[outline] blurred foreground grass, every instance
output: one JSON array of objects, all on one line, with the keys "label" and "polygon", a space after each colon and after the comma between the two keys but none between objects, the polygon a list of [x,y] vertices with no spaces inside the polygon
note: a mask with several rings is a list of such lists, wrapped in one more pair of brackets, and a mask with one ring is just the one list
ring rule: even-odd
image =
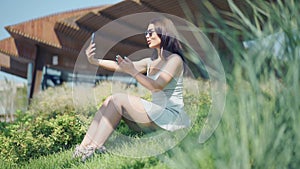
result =
[{"label": "blurred foreground grass", "polygon": [[[223,63],[233,65],[229,67],[225,66],[227,79],[229,86],[227,93],[225,110],[220,124],[213,136],[205,144],[195,144],[196,138],[191,137],[183,143],[183,148],[175,148],[173,157],[164,159],[171,168],[189,168],[197,169],[201,168],[232,169],[248,169],[252,168],[265,169],[296,169],[300,167],[300,122],[300,38],[299,29],[300,23],[299,14],[300,10],[299,1],[278,1],[271,3],[264,1],[245,1],[248,9],[240,9],[230,0],[229,1],[233,14],[228,14],[236,24],[220,19],[218,13],[212,13],[213,9],[208,10],[207,5],[198,5],[202,10],[204,16],[214,21],[212,27],[224,43],[228,51],[225,56],[220,52]],[[254,45],[246,50],[241,40],[255,40]],[[208,27],[206,31],[212,31]],[[204,4],[210,3],[206,0]]]}]

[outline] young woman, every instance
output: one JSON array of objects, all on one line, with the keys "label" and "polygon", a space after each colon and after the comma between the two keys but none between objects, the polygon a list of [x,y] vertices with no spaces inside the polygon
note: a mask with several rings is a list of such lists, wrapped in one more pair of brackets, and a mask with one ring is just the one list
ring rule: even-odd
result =
[{"label": "young woman", "polygon": [[166,18],[155,18],[149,24],[145,35],[148,46],[154,50],[152,57],[133,62],[129,59],[116,56],[116,62],[111,60],[95,59],[95,44],[91,43],[86,50],[86,54],[89,61],[92,64],[100,66],[108,70],[124,72],[135,78],[139,83],[152,92],[152,101],[150,102],[135,96],[121,93],[112,95],[106,99],[95,116],[81,144],[75,148],[74,157],[81,157],[83,161],[87,158],[93,155],[94,152],[102,152],[106,149],[103,146],[122,118],[132,128],[142,131],[164,130],[173,131],[190,126],[190,121],[184,110],[183,95],[183,79],[184,61],[181,44],[177,39],[177,31],[172,21]]}]

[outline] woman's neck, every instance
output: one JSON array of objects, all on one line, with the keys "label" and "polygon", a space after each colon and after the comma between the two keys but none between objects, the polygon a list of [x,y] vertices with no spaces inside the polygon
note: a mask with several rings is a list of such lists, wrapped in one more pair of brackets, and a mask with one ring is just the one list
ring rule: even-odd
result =
[{"label": "woman's neck", "polygon": [[157,54],[158,58],[162,59],[160,60],[165,60],[165,58],[163,56],[163,48],[157,48]]}]

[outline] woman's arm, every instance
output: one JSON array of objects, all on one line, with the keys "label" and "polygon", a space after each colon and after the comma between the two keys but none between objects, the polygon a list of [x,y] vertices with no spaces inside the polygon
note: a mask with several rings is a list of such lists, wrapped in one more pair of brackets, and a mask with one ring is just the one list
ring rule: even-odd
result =
[{"label": "woman's arm", "polygon": [[[95,43],[91,43],[88,47],[85,52],[87,56],[87,58],[90,63],[103,68],[110,71],[118,71],[123,72],[119,65],[120,59],[116,61],[102,59],[98,59],[94,58],[95,54],[96,47],[95,49]],[[139,72],[144,73],[146,70],[147,66],[147,62],[149,58],[145,58],[147,59],[141,59],[143,60],[133,62],[133,65]],[[119,58],[121,58],[120,55]]]},{"label": "woman's arm", "polygon": [[97,59],[94,57],[96,53],[95,52],[96,48],[95,47],[95,43],[90,43],[90,44],[87,48],[85,52],[86,55],[89,62],[90,63],[94,65],[99,66],[103,68],[111,71],[115,71],[118,70],[118,65],[115,61],[109,60]]},{"label": "woman's arm", "polygon": [[163,90],[166,85],[180,72],[183,68],[182,59],[177,55],[176,54],[169,56],[169,57],[164,67],[160,72],[157,79],[155,80],[152,79],[144,75],[137,70],[132,66],[132,62],[127,58],[121,60],[120,64],[119,64],[121,69],[132,76],[142,85],[151,91],[158,91]]}]

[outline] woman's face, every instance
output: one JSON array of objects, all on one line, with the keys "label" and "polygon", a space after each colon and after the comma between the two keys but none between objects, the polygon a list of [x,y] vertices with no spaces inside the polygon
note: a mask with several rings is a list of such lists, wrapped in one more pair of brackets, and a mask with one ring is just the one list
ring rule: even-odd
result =
[{"label": "woman's face", "polygon": [[155,29],[154,24],[149,24],[149,25],[146,32],[145,33],[146,38],[147,42],[149,48],[160,48],[161,39],[159,37],[155,31]]}]

